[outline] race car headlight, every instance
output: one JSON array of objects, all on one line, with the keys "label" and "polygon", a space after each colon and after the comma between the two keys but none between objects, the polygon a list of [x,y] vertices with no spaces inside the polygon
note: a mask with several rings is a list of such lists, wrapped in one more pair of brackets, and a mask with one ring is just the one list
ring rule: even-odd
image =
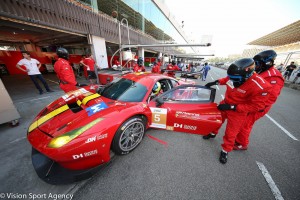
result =
[{"label": "race car headlight", "polygon": [[53,148],[59,148],[63,146],[71,141],[81,134],[89,129],[96,124],[104,119],[105,118],[99,118],[95,120],[84,126],[74,130],[66,133],[60,136],[56,137],[55,137],[49,142],[48,147]]}]

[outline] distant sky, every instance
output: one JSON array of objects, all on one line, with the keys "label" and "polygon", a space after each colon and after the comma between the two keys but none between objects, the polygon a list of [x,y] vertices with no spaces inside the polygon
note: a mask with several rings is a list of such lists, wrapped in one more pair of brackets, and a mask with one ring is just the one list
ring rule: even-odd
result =
[{"label": "distant sky", "polygon": [[212,48],[215,52],[215,56],[226,56],[229,54],[238,53],[242,53],[242,50],[246,44],[265,35],[275,31],[300,19],[300,0],[165,0],[164,2],[175,17],[178,22],[184,21],[184,30],[187,35],[192,35],[200,40],[201,35],[212,35]]}]

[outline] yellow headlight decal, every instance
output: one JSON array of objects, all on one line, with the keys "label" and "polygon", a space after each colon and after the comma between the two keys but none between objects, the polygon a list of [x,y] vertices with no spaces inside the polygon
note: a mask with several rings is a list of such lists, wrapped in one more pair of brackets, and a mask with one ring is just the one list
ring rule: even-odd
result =
[{"label": "yellow headlight decal", "polygon": [[99,118],[82,127],[69,132],[57,137],[53,138],[48,145],[48,147],[53,148],[58,148],[63,146],[68,143],[72,140],[74,139],[81,134],[89,129],[96,124],[104,119],[105,118]]},{"label": "yellow headlight decal", "polygon": [[93,99],[100,97],[101,96],[97,93],[94,94],[86,97],[82,100],[82,104],[86,105],[87,102]]},{"label": "yellow headlight decal", "polygon": [[44,123],[52,118],[69,109],[68,105],[65,105],[59,108],[54,110],[46,115],[43,116],[36,121],[31,124],[28,130],[28,132],[31,132],[32,131],[40,125]]}]

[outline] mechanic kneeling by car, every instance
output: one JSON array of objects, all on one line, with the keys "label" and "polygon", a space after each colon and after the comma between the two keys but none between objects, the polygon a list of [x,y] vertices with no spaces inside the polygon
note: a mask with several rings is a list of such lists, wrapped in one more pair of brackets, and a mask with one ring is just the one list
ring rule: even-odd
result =
[{"label": "mechanic kneeling by car", "polygon": [[[222,117],[222,124],[227,118],[227,123],[224,137],[223,138],[222,150],[220,154],[219,161],[223,164],[227,163],[228,153],[232,151],[235,144],[236,137],[243,125],[246,119],[248,114],[252,112],[257,112],[265,108],[266,101],[268,100],[269,91],[272,86],[260,76],[254,72],[255,66],[254,60],[251,58],[244,58],[237,60],[230,65],[227,71],[228,76],[220,79],[216,81],[207,83],[205,86],[208,87],[215,85],[226,85],[227,89],[225,95],[225,99],[221,101],[217,108],[221,111]],[[203,136],[203,139],[215,138],[218,133],[219,129],[207,135]]]}]

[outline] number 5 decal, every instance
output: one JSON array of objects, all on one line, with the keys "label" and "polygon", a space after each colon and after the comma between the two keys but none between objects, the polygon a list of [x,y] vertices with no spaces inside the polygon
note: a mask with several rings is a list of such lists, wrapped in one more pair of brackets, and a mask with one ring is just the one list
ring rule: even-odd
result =
[{"label": "number 5 decal", "polygon": [[154,108],[150,107],[152,114],[152,125],[151,123],[150,127],[161,128],[166,128],[167,116],[167,109],[161,108]]}]

